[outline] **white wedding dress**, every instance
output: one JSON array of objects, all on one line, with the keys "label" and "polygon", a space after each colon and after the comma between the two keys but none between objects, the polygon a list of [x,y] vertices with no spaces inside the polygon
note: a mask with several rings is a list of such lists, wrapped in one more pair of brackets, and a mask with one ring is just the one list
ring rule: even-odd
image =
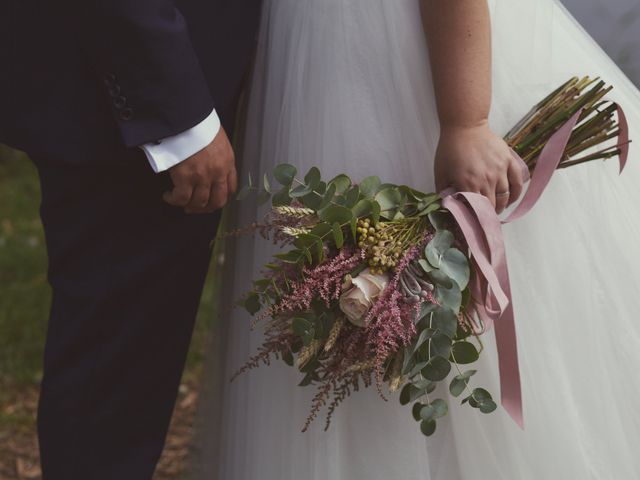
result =
[{"label": "white wedding dress", "polygon": [[[632,145],[627,171],[619,177],[617,161],[593,163],[557,172],[536,208],[524,218],[504,227],[517,325],[526,429],[521,431],[502,408],[486,416],[451,399],[449,413],[429,440],[421,435],[408,407],[400,407],[396,396],[384,403],[373,388],[353,394],[339,409],[328,432],[321,417],[305,435],[301,432],[315,389],[296,387],[301,375],[280,361],[241,376],[229,385],[228,378],[261,343],[260,330],[250,331],[250,318],[242,309],[223,315],[223,333],[213,332],[224,356],[221,365],[212,360],[202,409],[199,480],[631,480],[640,478],[640,192],[640,150]],[[389,182],[406,183],[425,191],[433,191],[432,161],[438,138],[438,124],[418,0],[266,0],[248,111],[243,154],[243,179],[250,170],[256,178],[280,162],[292,163],[303,171],[316,164],[326,178],[345,171],[355,179],[374,174]],[[640,93],[559,3],[553,0],[496,0],[491,3],[494,58],[493,105],[490,120],[493,130],[504,133],[535,103],[573,75],[600,76],[616,88],[609,96],[624,106],[629,119],[631,137],[640,141]],[[271,251],[264,241],[241,237],[226,261],[231,267],[225,281],[225,299],[237,298],[248,289]],[[499,381],[493,333],[487,334],[475,382],[499,397]],[[236,222],[243,226],[262,216],[249,199],[236,205]]]}]

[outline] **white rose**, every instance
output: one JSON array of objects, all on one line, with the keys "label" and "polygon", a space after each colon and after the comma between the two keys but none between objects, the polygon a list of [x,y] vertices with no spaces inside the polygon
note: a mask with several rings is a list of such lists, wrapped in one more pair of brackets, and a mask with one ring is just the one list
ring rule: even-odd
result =
[{"label": "white rose", "polygon": [[389,280],[387,274],[372,274],[369,269],[366,269],[353,279],[349,275],[345,280],[345,291],[341,296],[339,302],[340,309],[344,312],[350,322],[357,326],[364,327],[364,320],[374,302],[387,286]]}]

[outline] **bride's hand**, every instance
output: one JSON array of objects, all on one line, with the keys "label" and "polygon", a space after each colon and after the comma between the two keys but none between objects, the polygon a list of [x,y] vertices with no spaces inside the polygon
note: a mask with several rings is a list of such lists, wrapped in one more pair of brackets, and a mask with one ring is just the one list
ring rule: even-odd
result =
[{"label": "bride's hand", "polygon": [[523,181],[523,171],[520,163],[513,157],[507,144],[489,128],[488,123],[484,122],[478,126],[468,127],[442,127],[440,138],[435,158],[435,178],[437,190],[441,191],[448,187],[452,187],[457,191],[467,191],[483,194],[489,199],[499,213],[518,199],[522,191]]}]

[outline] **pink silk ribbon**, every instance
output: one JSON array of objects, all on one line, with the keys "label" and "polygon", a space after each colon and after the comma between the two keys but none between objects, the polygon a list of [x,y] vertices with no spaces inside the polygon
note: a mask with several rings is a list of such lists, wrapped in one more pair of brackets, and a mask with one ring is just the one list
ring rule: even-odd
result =
[{"label": "pink silk ribbon", "polygon": [[[468,192],[458,192],[448,189],[441,193],[443,198],[442,205],[452,213],[465,238],[471,255],[473,272],[470,288],[473,307],[481,322],[480,334],[494,325],[498,356],[502,405],[520,427],[524,429],[524,421],[514,313],[504,241],[500,223],[508,223],[524,216],[537,202],[562,159],[573,129],[579,121],[582,109],[573,115],[549,140],[541,152],[527,190],[520,202],[504,221],[500,220],[489,200],[484,195]],[[619,126],[618,141],[620,174],[627,163],[629,145],[628,126],[623,110],[617,105]],[[512,153],[521,163],[527,179],[529,170],[524,161],[512,149]]]}]

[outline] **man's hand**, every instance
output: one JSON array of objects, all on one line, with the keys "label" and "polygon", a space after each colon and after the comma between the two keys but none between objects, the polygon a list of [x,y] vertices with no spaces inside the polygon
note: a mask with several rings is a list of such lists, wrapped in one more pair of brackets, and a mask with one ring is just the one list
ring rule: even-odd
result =
[{"label": "man's hand", "polygon": [[214,139],[208,146],[169,170],[175,188],[163,195],[164,200],[171,205],[184,208],[186,213],[210,213],[223,207],[231,195],[235,193],[237,186],[237,176],[234,153],[225,131],[222,127]]}]

